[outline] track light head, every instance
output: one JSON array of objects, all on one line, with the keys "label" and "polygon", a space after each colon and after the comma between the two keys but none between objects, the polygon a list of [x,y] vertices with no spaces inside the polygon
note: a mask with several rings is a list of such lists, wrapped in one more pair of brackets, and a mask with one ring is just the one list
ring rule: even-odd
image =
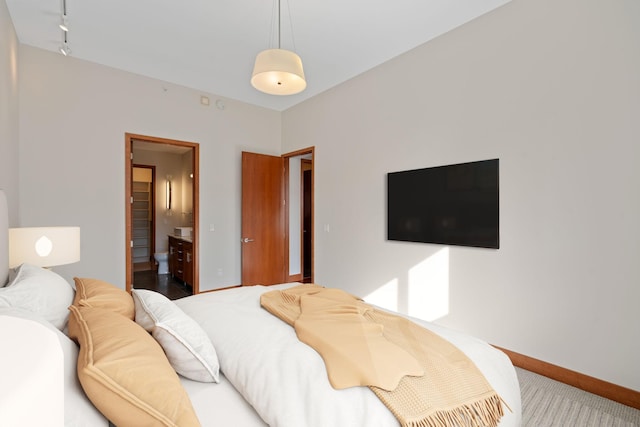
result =
[{"label": "track light head", "polygon": [[68,20],[67,15],[62,15],[61,22],[59,25],[59,28],[65,32],[67,32],[69,31],[68,24]]},{"label": "track light head", "polygon": [[66,42],[59,48],[60,53],[64,55],[65,56],[69,56],[67,55],[71,54],[71,50]]}]

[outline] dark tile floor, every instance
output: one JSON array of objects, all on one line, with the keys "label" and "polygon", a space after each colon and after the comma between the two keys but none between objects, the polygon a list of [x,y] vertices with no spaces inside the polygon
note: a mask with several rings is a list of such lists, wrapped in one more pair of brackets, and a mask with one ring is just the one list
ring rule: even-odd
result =
[{"label": "dark tile floor", "polygon": [[156,291],[163,294],[169,299],[173,300],[187,296],[192,295],[192,290],[190,286],[186,286],[180,281],[173,279],[170,274],[158,275],[155,270],[148,270],[146,271],[134,271],[133,287],[137,289],[147,289]]}]

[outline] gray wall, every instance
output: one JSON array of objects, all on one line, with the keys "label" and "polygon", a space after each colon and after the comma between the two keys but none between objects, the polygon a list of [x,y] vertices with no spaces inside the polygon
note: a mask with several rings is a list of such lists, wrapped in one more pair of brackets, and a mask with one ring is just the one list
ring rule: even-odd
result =
[{"label": "gray wall", "polygon": [[[125,202],[124,198],[125,132],[130,133],[200,143],[200,290],[240,284],[240,174],[242,150],[279,154],[281,141],[280,113],[225,99],[226,109],[215,108],[215,95],[205,94],[212,98],[212,107],[200,105],[200,92],[35,48],[22,45],[20,51],[20,218],[21,225],[76,225],[81,227],[82,242],[80,263],[56,268],[64,276],[98,277],[124,287],[125,265]],[[209,231],[212,223],[215,231]]]},{"label": "gray wall", "polygon": [[[283,152],[315,145],[316,223],[316,282],[341,287],[371,300],[478,336],[494,344],[640,391],[640,309],[640,119],[640,3],[630,0],[515,0],[502,7],[283,113]],[[386,241],[386,172],[500,157],[500,250],[493,250]]]},{"label": "gray wall", "polygon": [[9,211],[9,226],[17,226],[19,220],[18,216],[19,210],[18,178],[19,128],[18,101],[18,43],[14,28],[5,2],[0,0],[0,188],[4,190],[7,196]]}]

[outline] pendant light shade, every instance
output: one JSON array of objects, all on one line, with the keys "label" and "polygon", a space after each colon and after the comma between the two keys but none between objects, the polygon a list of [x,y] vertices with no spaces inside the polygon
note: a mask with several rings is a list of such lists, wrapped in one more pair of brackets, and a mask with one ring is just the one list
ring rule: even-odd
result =
[{"label": "pendant light shade", "polygon": [[273,95],[291,95],[296,94],[302,91],[306,88],[306,83],[301,59],[297,54],[292,51],[281,49],[281,9],[280,0],[277,0],[277,16],[278,48],[265,50],[259,53],[256,58],[251,80],[251,83],[254,88],[265,93]]},{"label": "pendant light shade", "polygon": [[257,89],[268,94],[277,95],[290,95],[298,93],[302,91],[306,88],[306,83],[303,70],[302,62],[299,56],[294,52],[282,49],[269,49],[261,52],[257,55],[251,80],[252,86]]}]

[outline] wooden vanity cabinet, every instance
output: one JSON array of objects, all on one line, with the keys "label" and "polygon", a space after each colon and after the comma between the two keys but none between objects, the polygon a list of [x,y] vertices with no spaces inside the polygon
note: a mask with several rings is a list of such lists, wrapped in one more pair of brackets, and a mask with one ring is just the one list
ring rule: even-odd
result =
[{"label": "wooden vanity cabinet", "polygon": [[186,240],[183,244],[183,255],[184,253],[183,262],[183,274],[184,276],[183,281],[187,284],[192,287],[193,285],[193,246],[191,242],[186,242]]},{"label": "wooden vanity cabinet", "polygon": [[191,242],[173,236],[169,236],[169,271],[173,278],[181,281],[190,286],[193,286],[193,246]]}]

